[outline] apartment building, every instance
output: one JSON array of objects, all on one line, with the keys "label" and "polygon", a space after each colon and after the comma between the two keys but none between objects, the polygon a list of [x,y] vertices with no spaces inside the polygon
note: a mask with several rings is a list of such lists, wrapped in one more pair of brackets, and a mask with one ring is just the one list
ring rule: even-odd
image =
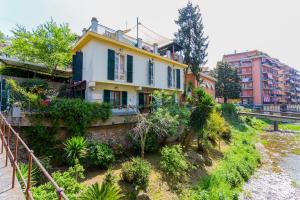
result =
[{"label": "apartment building", "polygon": [[265,53],[256,50],[239,53],[229,54],[223,56],[223,61],[229,62],[232,66],[237,68],[241,80],[240,81],[242,88],[240,99],[240,103],[248,105],[261,106],[265,104],[295,104],[300,103],[300,73],[293,68],[281,62],[277,59],[271,57]]},{"label": "apartment building", "polygon": [[73,59],[73,77],[76,83],[83,83],[84,97],[87,101],[108,102],[112,104],[114,108],[118,110],[141,107],[147,107],[151,101],[151,93],[155,90],[164,90],[172,93],[176,92],[176,99],[179,99],[183,91],[184,79],[184,75],[183,70],[188,66],[182,63],[181,47],[174,42],[170,42],[166,44],[149,44],[141,38],[137,39],[126,34],[126,31],[119,30],[115,31],[98,23],[98,19],[92,18],[91,25],[88,29],[84,29],[83,34],[73,49],[74,54]]}]

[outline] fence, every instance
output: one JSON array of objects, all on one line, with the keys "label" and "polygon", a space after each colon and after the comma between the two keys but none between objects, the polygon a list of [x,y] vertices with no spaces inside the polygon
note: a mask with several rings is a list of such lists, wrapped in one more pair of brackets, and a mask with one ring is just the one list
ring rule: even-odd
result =
[{"label": "fence", "polygon": [[[21,184],[24,187],[26,199],[33,199],[33,196],[30,189],[31,189],[32,183],[31,183],[33,163],[34,163],[46,178],[53,186],[55,188],[59,200],[68,200],[67,196],[64,193],[63,188],[60,188],[54,180],[33,153],[33,152],[26,144],[15,130],[11,126],[6,119],[4,115],[0,112],[0,132],[2,144],[1,145],[1,153],[3,153],[5,147],[6,154],[5,163],[6,168],[8,164],[8,159],[11,161],[13,169],[12,178],[12,188],[14,188],[16,184],[16,173],[19,175]],[[18,155],[19,151],[21,144],[28,157],[28,168],[27,181],[23,176],[19,167],[18,162]],[[14,138],[13,153],[10,146],[10,145]]]}]

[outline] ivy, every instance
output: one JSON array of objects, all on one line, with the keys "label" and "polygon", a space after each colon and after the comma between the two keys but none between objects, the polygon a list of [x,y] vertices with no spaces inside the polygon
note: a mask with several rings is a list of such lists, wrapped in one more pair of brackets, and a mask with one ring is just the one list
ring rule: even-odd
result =
[{"label": "ivy", "polygon": [[60,122],[63,122],[70,134],[75,135],[84,135],[87,128],[91,125],[93,121],[101,120],[104,121],[110,118],[111,114],[111,106],[105,103],[101,104],[93,102],[87,102],[80,99],[54,99],[46,109],[46,113],[51,121],[53,126],[59,126]]}]

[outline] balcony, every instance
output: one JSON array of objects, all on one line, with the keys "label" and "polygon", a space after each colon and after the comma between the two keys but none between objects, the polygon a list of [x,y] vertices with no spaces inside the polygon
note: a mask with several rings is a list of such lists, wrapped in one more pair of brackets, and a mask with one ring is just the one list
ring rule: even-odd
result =
[{"label": "balcony", "polygon": [[242,78],[240,82],[244,83],[248,82],[252,82],[252,78]]}]

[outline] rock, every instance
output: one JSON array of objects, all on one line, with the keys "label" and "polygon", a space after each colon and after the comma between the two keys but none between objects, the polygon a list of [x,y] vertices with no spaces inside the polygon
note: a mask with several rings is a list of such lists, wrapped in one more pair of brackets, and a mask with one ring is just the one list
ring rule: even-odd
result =
[{"label": "rock", "polygon": [[148,194],[142,191],[141,193],[140,191],[136,198],[136,200],[151,200],[151,199]]}]

